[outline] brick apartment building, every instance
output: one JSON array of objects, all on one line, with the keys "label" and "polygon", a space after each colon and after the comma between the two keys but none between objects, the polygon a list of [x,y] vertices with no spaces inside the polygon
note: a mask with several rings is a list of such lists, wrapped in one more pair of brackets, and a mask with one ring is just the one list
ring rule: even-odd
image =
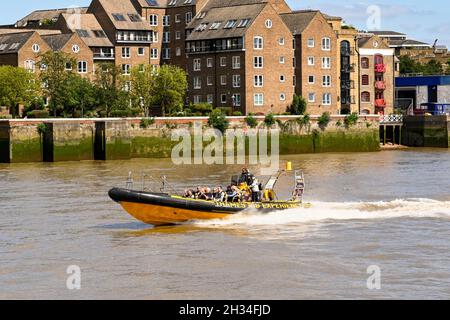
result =
[{"label": "brick apartment building", "polygon": [[[187,103],[209,102],[217,107],[223,107],[246,114],[253,113],[260,114],[285,112],[295,93],[303,96],[308,102],[307,112],[311,114],[363,112],[391,112],[393,103],[395,59],[382,39],[372,38],[353,29],[343,27],[341,18],[328,16],[315,10],[292,11],[285,0],[93,0],[88,8],[44,10],[35,11],[12,25],[0,27],[0,47],[9,48],[0,52],[0,65],[7,64],[32,68],[41,53],[47,50],[63,51],[72,54],[77,60],[77,70],[81,75],[92,77],[99,62],[111,62],[120,67],[126,76],[134,66],[150,64],[155,67],[165,64],[176,65],[186,70],[189,84]],[[31,57],[24,53],[36,43],[41,49]],[[369,58],[369,69],[364,68]],[[374,66],[384,64],[384,69]]]}]

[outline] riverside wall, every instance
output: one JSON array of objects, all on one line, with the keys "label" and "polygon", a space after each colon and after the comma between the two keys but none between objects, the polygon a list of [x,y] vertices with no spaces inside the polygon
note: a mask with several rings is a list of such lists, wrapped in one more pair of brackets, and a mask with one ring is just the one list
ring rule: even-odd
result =
[{"label": "riverside wall", "polygon": [[407,146],[416,147],[425,147],[448,148],[450,147],[450,116],[442,115],[444,116],[413,116],[405,117],[403,121],[402,134],[402,144]]},{"label": "riverside wall", "polygon": [[[0,120],[0,163],[77,161],[84,160],[113,160],[137,158],[170,158],[173,147],[180,142],[171,140],[171,133],[173,129],[184,129],[192,131],[195,122],[206,129],[208,118],[203,117],[193,118],[155,118],[154,123],[146,127],[141,126],[141,118],[107,119],[38,119]],[[291,124],[280,128],[280,154],[320,153],[325,152],[364,152],[379,151],[380,147],[379,130],[379,116],[361,116],[357,124],[347,128],[343,125],[345,116],[332,116],[329,124],[325,127],[319,127],[317,123],[318,117],[312,116],[310,124],[301,126],[294,121],[299,116],[278,116],[274,117],[281,122]],[[242,129],[244,132],[249,129],[245,123],[245,117],[229,117],[230,129]],[[259,121],[259,126],[263,126],[264,117],[254,117]]]}]

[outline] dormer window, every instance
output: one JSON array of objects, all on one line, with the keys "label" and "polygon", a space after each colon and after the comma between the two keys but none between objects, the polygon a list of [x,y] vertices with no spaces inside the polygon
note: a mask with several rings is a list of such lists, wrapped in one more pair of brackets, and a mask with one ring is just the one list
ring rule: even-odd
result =
[{"label": "dormer window", "polygon": [[207,28],[208,24],[209,23],[203,23],[201,24],[195,29],[196,31],[201,32],[205,30]]},{"label": "dormer window", "polygon": [[244,19],[240,21],[237,27],[239,28],[243,27],[241,28],[247,27],[250,22],[250,19]]},{"label": "dormer window", "polygon": [[177,0],[171,0],[168,5],[171,6],[175,6],[177,2]]},{"label": "dormer window", "polygon": [[213,24],[212,22],[212,26],[211,24],[210,30],[215,30],[219,29],[219,28],[221,24],[221,22],[214,22]]},{"label": "dormer window", "polygon": [[224,25],[224,29],[230,29],[234,27],[236,25],[237,21],[238,20],[228,20],[225,26]]},{"label": "dormer window", "polygon": [[141,20],[142,20],[140,16],[136,14],[128,14],[128,16],[131,22],[141,22]]},{"label": "dormer window", "polygon": [[197,19],[201,19],[205,18],[206,14],[206,12],[202,11],[204,12],[199,12],[198,16],[197,14]]},{"label": "dormer window", "polygon": [[118,21],[126,21],[125,17],[121,14],[117,13],[113,13],[112,15],[115,20]]},{"label": "dormer window", "polygon": [[191,4],[192,2],[192,0],[185,0],[184,3],[185,4]]}]

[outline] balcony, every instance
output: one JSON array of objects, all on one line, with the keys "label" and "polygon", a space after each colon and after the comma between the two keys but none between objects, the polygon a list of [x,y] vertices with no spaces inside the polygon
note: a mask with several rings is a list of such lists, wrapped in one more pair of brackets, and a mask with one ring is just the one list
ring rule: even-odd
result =
[{"label": "balcony", "polygon": [[128,32],[130,31],[118,31],[116,34],[116,41],[119,43],[152,43],[153,37],[153,33],[151,32],[139,31],[132,32],[134,31]]},{"label": "balcony", "polygon": [[384,108],[386,107],[386,103],[385,99],[376,99],[375,102],[375,107],[380,108]]},{"label": "balcony", "polygon": [[384,90],[386,89],[386,85],[385,81],[376,81],[375,84],[375,88],[378,90]]},{"label": "balcony", "polygon": [[385,73],[386,71],[386,65],[384,64],[375,64],[375,72],[380,73]]},{"label": "balcony", "polygon": [[99,49],[101,50],[96,50],[93,52],[93,56],[94,60],[114,60],[115,58],[114,50],[112,49]]}]

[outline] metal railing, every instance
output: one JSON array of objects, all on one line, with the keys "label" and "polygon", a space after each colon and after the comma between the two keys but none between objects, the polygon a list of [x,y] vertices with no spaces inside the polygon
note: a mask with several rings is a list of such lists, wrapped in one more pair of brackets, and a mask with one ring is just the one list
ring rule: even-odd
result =
[{"label": "metal railing", "polygon": [[380,118],[380,124],[387,124],[402,123],[403,121],[403,115],[400,115],[394,114],[392,115],[381,115]]},{"label": "metal railing", "polygon": [[[160,192],[165,193],[169,191],[176,195],[177,191],[172,185],[168,183],[166,176],[162,176],[158,178],[156,178],[142,171],[141,178],[141,191],[154,192]],[[134,182],[132,172],[129,172],[128,177],[126,183],[126,189],[130,190],[134,188]]]}]

